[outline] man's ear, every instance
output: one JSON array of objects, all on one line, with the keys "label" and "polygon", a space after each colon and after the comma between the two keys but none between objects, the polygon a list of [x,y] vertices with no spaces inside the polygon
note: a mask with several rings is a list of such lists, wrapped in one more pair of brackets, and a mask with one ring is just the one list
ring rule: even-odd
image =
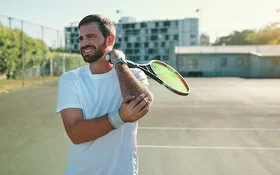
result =
[{"label": "man's ear", "polygon": [[113,47],[115,40],[115,35],[111,34],[108,36],[107,35],[106,42],[107,47],[108,46],[112,46]]}]

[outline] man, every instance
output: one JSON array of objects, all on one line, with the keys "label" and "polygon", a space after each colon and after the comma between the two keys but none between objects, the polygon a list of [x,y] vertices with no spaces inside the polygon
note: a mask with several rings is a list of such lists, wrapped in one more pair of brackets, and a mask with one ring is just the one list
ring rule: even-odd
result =
[{"label": "man", "polygon": [[[116,50],[112,50],[116,36],[116,30],[114,24],[107,18],[101,15],[88,15],[81,20],[79,24],[79,42],[80,52],[85,62],[89,63],[88,65],[68,72],[62,75],[59,81],[58,102],[56,112],[61,115],[66,132],[72,142],[70,142],[67,168],[65,175],[111,175],[125,175],[138,174],[138,166],[136,136],[137,132],[137,121],[147,113],[153,100],[153,94],[149,91],[147,78],[143,72],[138,69],[129,69],[126,64],[125,57],[122,51]],[[103,58],[110,50],[110,63]]]}]

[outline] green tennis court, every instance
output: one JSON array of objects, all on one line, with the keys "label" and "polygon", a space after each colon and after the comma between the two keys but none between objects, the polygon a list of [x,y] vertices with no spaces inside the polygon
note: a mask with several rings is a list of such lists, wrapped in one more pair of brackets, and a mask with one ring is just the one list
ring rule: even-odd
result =
[{"label": "green tennis court", "polygon": [[[150,80],[152,90],[155,96],[155,101],[149,114],[140,121],[138,133],[139,175],[183,175],[187,174],[198,175],[204,174],[211,175],[224,174],[259,175],[280,174],[280,88],[280,81],[276,79],[253,79],[231,78],[187,78],[191,91],[188,97],[178,96]],[[57,82],[47,84],[37,85],[5,94],[0,94],[0,136],[1,140],[0,151],[0,174],[19,175],[56,175],[63,174],[66,165],[68,146],[68,140],[60,119],[55,113],[57,89]]]}]

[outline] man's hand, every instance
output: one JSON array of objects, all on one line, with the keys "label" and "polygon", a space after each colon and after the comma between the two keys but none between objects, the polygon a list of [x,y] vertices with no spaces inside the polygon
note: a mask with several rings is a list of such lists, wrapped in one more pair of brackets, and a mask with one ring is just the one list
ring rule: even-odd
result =
[{"label": "man's hand", "polygon": [[123,58],[125,61],[125,55],[121,50],[117,50],[113,49],[114,50],[110,51],[110,62],[113,63],[114,63],[115,60],[119,58]]},{"label": "man's hand", "polygon": [[136,97],[132,96],[129,96],[123,99],[119,112],[119,113],[121,117],[124,122],[134,122],[140,119],[141,118],[149,111],[151,102],[149,100],[147,96],[146,98],[144,94],[142,94]]}]

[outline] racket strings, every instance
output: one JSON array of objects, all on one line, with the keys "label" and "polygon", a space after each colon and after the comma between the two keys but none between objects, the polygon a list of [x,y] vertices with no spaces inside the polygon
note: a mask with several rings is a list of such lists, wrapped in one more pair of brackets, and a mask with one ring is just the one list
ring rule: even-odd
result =
[{"label": "racket strings", "polygon": [[150,65],[152,69],[159,78],[164,81],[164,83],[176,90],[182,92],[188,92],[188,88],[186,86],[184,82],[182,82],[181,78],[177,75],[175,70],[172,68],[168,66],[163,65],[158,63],[153,63]]}]

